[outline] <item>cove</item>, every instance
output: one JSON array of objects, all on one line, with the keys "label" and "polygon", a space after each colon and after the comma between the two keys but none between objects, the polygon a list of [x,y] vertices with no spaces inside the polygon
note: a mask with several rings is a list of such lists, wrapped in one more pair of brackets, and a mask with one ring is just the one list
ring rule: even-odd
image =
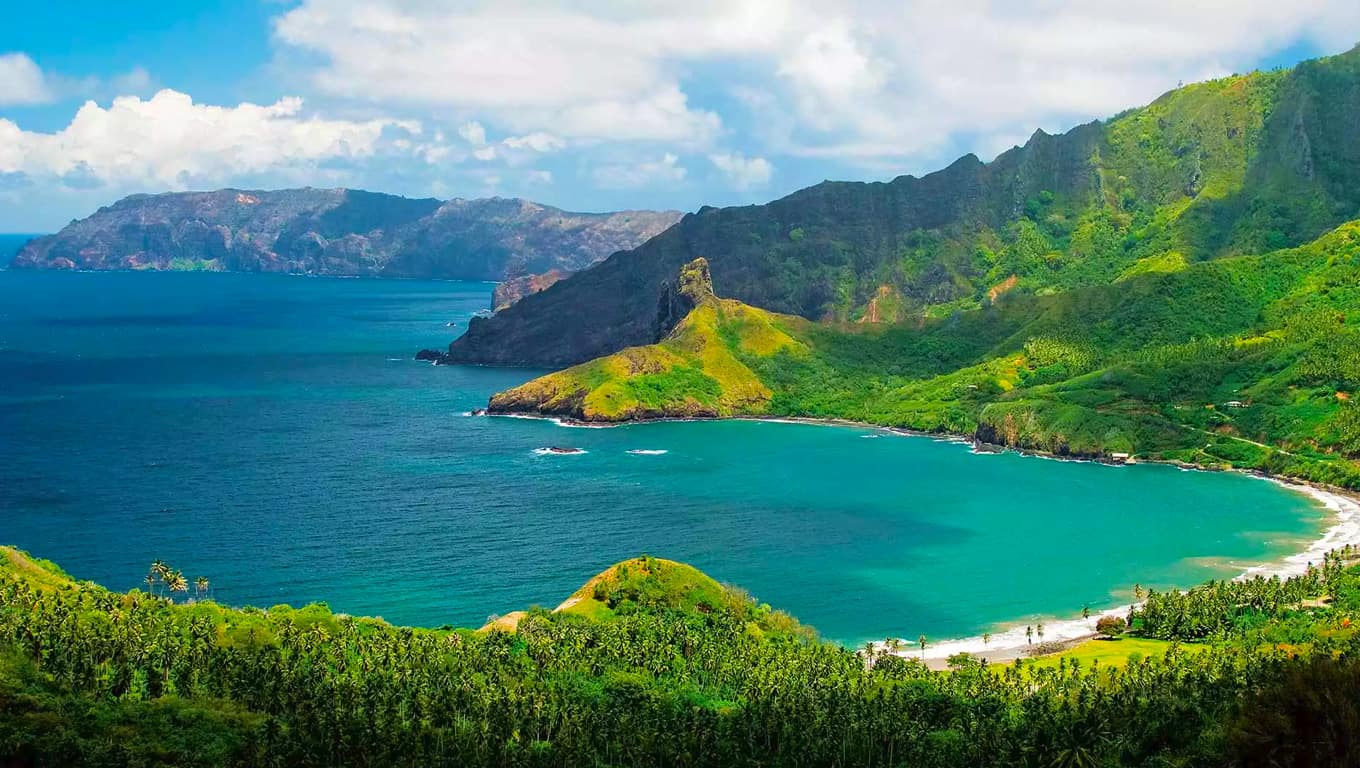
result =
[{"label": "cove", "polygon": [[[259,275],[0,272],[0,539],[57,561],[74,575],[118,589],[134,588],[154,557],[213,581],[216,599],[233,604],[328,602],[335,610],[421,625],[480,625],[488,616],[538,604],[550,607],[603,567],[641,552],[688,562],[849,644],[886,637],[962,637],[1008,623],[1127,602],[1132,586],[1189,585],[1298,551],[1319,534],[1324,515],[1308,498],[1254,478],[1149,465],[1118,467],[974,452],[965,444],[856,428],[740,421],[659,423],[602,429],[566,428],[547,421],[466,416],[492,394],[542,371],[432,366],[409,359],[414,350],[446,344],[489,299],[491,285],[446,282],[320,279]],[[581,447],[583,454],[545,454],[548,446]]]}]

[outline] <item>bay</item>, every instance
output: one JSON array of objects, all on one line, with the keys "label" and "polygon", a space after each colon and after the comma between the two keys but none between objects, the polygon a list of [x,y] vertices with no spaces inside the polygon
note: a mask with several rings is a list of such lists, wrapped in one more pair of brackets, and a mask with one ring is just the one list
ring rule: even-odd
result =
[{"label": "bay", "polygon": [[[54,560],[73,574],[120,590],[137,587],[152,558],[212,580],[215,598],[232,604],[327,603],[336,610],[410,624],[476,626],[492,615],[539,604],[551,607],[604,566],[643,553],[689,562],[847,643],[891,636],[960,637],[1004,624],[1126,602],[1132,586],[1188,585],[1296,551],[1317,535],[1323,516],[1307,498],[1250,477],[1146,465],[1117,467],[998,454],[976,455],[967,444],[855,428],[743,421],[647,424],[603,429],[565,428],[547,421],[467,416],[496,392],[542,371],[432,366],[411,359],[416,349],[446,345],[489,300],[490,284],[218,274],[47,273],[0,271],[0,540]],[[578,446],[585,454],[542,455],[548,446]]]}]

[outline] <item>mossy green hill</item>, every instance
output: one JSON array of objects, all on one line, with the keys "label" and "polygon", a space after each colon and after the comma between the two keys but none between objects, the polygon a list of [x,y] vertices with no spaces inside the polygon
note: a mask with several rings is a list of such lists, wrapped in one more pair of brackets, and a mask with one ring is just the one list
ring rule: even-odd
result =
[{"label": "mossy green hill", "polygon": [[825,182],[764,205],[700,210],[646,243],[594,266],[488,319],[476,322],[448,349],[450,362],[566,366],[662,339],[672,326],[657,323],[658,298],[680,268],[697,257],[706,258],[723,295],[756,307],[818,321],[910,322],[984,308],[1002,292],[1039,296],[1109,283],[1128,276],[1225,257],[1259,254],[1307,244],[1360,213],[1360,48],[1341,55],[1302,63],[1293,69],[1251,73],[1177,88],[1148,105],[1054,136],[1041,131],[987,163],[969,154],[936,173],[878,183]]},{"label": "mossy green hill", "polygon": [[1167,262],[1111,283],[1051,294],[1005,293],[978,310],[884,326],[849,323],[819,324],[715,298],[709,289],[666,339],[554,373],[493,397],[491,411],[551,414],[589,421],[620,421],[659,417],[792,416],[837,418],[922,431],[972,435],[986,442],[1067,455],[1098,456],[1121,452],[1149,458],[1256,469],[1350,487],[1360,487],[1360,352],[1360,222],[1350,222],[1305,245],[1256,256],[1238,256],[1191,263]]}]

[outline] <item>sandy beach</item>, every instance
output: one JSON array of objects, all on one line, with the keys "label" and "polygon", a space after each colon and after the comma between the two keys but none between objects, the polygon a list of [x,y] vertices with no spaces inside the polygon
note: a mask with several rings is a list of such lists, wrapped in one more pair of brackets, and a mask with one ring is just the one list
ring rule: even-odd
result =
[{"label": "sandy beach", "polygon": [[[1092,612],[1089,618],[1040,618],[998,628],[985,644],[981,636],[931,642],[923,653],[912,639],[904,638],[894,655],[925,660],[932,669],[944,669],[949,656],[965,652],[994,663],[1011,661],[1025,656],[1030,644],[1026,637],[1026,627],[1044,623],[1044,643],[1061,643],[1071,645],[1095,637],[1094,627],[1102,616],[1126,617],[1139,603],[1130,603]],[[1326,510],[1329,518],[1320,536],[1305,549],[1278,560],[1248,567],[1235,578],[1244,579],[1257,576],[1286,578],[1304,573],[1310,564],[1320,564],[1326,553],[1349,545],[1360,547],[1360,498],[1334,490],[1257,475],[1252,475],[1310,497]],[[875,652],[883,652],[885,643],[874,643]]]}]

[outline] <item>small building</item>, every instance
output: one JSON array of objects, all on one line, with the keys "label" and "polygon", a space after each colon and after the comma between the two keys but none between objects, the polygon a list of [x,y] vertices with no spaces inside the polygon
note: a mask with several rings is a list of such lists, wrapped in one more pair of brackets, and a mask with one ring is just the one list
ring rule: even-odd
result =
[{"label": "small building", "polygon": [[1245,408],[1249,405],[1239,400],[1232,400],[1224,403],[1224,407],[1231,408]]},{"label": "small building", "polygon": [[1129,463],[1131,459],[1131,454],[1124,452],[1115,452],[1111,454],[1111,460],[1115,463],[1122,464]]}]

